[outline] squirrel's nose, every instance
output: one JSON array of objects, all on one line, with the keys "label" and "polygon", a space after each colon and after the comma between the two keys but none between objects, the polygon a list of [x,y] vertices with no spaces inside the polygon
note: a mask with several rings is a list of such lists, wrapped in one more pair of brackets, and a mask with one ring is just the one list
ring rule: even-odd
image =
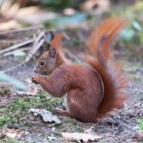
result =
[{"label": "squirrel's nose", "polygon": [[38,72],[36,66],[35,66],[33,70],[33,72],[37,73]]}]

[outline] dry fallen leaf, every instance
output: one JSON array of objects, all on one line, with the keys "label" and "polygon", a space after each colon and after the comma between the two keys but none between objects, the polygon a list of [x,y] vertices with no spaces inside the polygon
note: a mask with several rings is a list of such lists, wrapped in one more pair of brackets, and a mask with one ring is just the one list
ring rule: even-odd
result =
[{"label": "dry fallen leaf", "polygon": [[111,5],[109,0],[88,0],[86,1],[81,5],[81,9],[84,11],[89,12],[91,14],[103,14],[101,13],[106,12],[110,10],[110,5]]},{"label": "dry fallen leaf", "polygon": [[62,133],[61,133],[64,139],[65,138],[67,140],[72,140],[80,142],[81,140],[81,142],[84,141],[82,142],[95,141],[100,139],[103,137],[94,134],[84,133],[68,133],[64,132]]},{"label": "dry fallen leaf", "polygon": [[57,124],[61,123],[61,122],[57,116],[52,114],[51,112],[46,110],[47,109],[37,109],[31,108],[30,111],[31,112],[35,115],[34,116],[40,115],[40,117],[41,115],[45,123],[46,122],[50,122],[51,123],[52,122],[59,123]]},{"label": "dry fallen leaf", "polygon": [[140,142],[141,141],[143,141],[143,130],[140,130],[136,131],[133,137],[135,139]]},{"label": "dry fallen leaf", "polygon": [[38,93],[38,89],[34,86],[30,85],[27,89],[28,90],[21,91],[17,91],[16,90],[17,94],[22,95],[36,95]]},{"label": "dry fallen leaf", "polygon": [[25,132],[18,129],[12,129],[4,128],[2,133],[4,133],[2,134],[8,136],[6,137],[15,138],[20,138],[24,133]]}]

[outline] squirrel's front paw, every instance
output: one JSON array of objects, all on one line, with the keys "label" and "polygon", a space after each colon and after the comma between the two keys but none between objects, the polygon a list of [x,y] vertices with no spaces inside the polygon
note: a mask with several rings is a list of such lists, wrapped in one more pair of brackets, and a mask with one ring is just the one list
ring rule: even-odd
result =
[{"label": "squirrel's front paw", "polygon": [[36,84],[40,83],[39,82],[38,83],[39,77],[37,76],[33,76],[31,79],[32,82]]}]

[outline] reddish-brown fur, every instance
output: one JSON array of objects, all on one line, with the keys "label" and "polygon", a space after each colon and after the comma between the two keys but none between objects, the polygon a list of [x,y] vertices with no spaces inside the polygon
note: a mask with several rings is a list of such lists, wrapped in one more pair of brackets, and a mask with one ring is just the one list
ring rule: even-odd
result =
[{"label": "reddish-brown fur", "polygon": [[108,112],[115,108],[120,108],[123,104],[124,99],[125,101],[125,95],[124,91],[125,85],[125,80],[123,74],[120,69],[121,66],[115,65],[113,57],[111,53],[111,48],[110,50],[111,43],[116,35],[125,25],[124,19],[116,19],[112,18],[104,21],[99,27],[96,32],[92,33],[89,41],[88,45],[91,55],[85,55],[84,59],[90,66],[82,64],[72,64],[67,61],[66,60],[62,51],[61,44],[62,34],[57,34],[51,42],[51,45],[49,51],[45,52],[38,60],[35,70],[34,71],[42,75],[36,75],[32,77],[32,81],[39,84],[49,93],[56,97],[63,97],[66,93],[66,100],[67,110],[56,109],[56,111],[64,115],[67,115],[77,119],[78,120],[84,122],[96,122],[98,118],[103,116]]}]

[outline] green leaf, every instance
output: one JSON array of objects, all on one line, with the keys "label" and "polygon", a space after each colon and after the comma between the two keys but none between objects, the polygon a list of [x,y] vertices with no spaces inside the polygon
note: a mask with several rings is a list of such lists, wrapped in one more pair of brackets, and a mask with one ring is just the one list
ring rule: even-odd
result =
[{"label": "green leaf", "polygon": [[8,75],[3,72],[0,72],[0,81],[5,82],[9,82],[11,85],[20,90],[26,90],[27,88],[26,84]]},{"label": "green leaf", "polygon": [[143,119],[137,119],[137,122],[140,129],[143,130]]},{"label": "green leaf", "polygon": [[47,26],[47,27],[52,25],[53,27],[53,25],[56,26],[60,26],[64,27],[67,26],[71,26],[75,24],[79,24],[81,23],[86,19],[87,15],[84,13],[76,13],[76,14],[69,16],[62,16],[55,19],[44,24]]},{"label": "green leaf", "polygon": [[128,28],[123,30],[120,32],[120,37],[123,38],[123,39],[128,41],[132,39],[135,33],[135,32],[132,28]]},{"label": "green leaf", "polygon": [[135,21],[132,21],[132,24],[135,29],[139,31],[142,31],[142,29],[140,25],[137,21],[133,20]]}]

